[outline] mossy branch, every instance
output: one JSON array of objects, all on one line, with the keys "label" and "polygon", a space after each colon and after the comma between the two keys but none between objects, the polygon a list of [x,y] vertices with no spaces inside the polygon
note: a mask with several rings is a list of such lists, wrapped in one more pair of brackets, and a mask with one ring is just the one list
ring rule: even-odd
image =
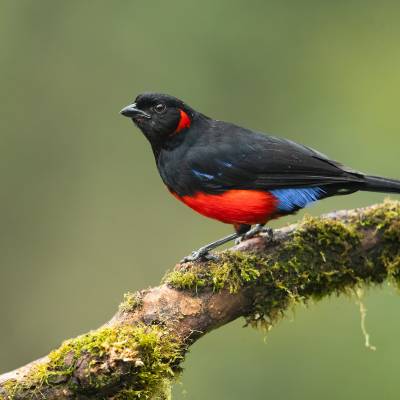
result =
[{"label": "mossy branch", "polygon": [[399,286],[400,278],[400,202],[387,201],[367,208],[337,212],[318,218],[307,217],[299,224],[276,230],[273,243],[262,237],[254,238],[218,255],[218,261],[190,264],[176,265],[173,271],[167,274],[160,286],[132,294],[128,293],[115,316],[101,328],[65,342],[47,356],[0,377],[0,399],[164,399],[169,397],[171,383],[180,372],[180,366],[188,347],[204,334],[241,316],[251,325],[269,328],[294,304],[319,299],[334,294],[351,293],[364,286],[378,285],[387,280]]}]

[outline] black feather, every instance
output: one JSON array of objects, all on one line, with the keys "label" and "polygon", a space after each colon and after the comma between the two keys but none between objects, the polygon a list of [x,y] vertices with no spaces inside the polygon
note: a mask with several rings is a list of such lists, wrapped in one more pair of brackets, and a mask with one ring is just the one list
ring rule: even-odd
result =
[{"label": "black feather", "polygon": [[157,163],[164,182],[175,192],[180,195],[189,195],[199,191],[216,194],[231,189],[243,189],[270,190],[282,188],[311,187],[329,187],[327,193],[331,195],[341,188],[345,191],[351,192],[360,188],[365,181],[362,174],[345,167],[314,150],[291,141],[259,133],[225,122],[212,120],[199,115],[193,122],[191,127],[183,136],[177,135],[160,153]]}]

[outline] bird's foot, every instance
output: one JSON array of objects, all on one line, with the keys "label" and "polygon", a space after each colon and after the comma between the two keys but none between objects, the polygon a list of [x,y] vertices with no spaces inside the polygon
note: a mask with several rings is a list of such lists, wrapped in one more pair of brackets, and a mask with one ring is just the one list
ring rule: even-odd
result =
[{"label": "bird's foot", "polygon": [[264,237],[265,235],[265,239],[269,242],[273,240],[273,229],[260,224],[257,224],[252,228],[248,231],[235,240],[235,244],[239,244],[243,241],[250,239],[258,235],[263,234]]},{"label": "bird's foot", "polygon": [[218,247],[223,244],[235,239],[239,236],[236,232],[206,245],[202,247],[196,251],[194,251],[188,256],[182,259],[181,263],[196,261],[217,261],[219,256],[210,253],[210,251]]},{"label": "bird's foot", "polygon": [[198,261],[215,261],[219,258],[215,255],[211,254],[207,248],[201,248],[195,251],[194,251],[189,255],[183,258],[180,262],[181,263],[191,262]]}]

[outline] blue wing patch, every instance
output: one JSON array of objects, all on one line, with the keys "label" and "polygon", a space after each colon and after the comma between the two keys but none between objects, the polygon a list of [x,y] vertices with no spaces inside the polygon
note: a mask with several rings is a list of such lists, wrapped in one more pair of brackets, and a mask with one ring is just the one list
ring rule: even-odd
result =
[{"label": "blue wing patch", "polygon": [[311,203],[319,199],[325,194],[324,190],[318,187],[314,187],[312,188],[286,189],[278,189],[269,191],[278,199],[278,210],[285,212],[289,212],[301,208],[305,207]]},{"label": "blue wing patch", "polygon": [[[211,181],[215,179],[216,177],[220,177],[223,176],[224,172],[223,170],[219,169],[219,171],[214,175],[203,172],[194,168],[190,169],[194,175],[198,178],[203,181]],[[230,168],[234,165],[231,162],[218,160],[216,161],[222,166],[226,168]]]},{"label": "blue wing patch", "polygon": [[209,181],[214,179],[214,176],[206,173],[201,172],[195,169],[192,169],[192,171],[196,177],[200,178],[198,179]]}]

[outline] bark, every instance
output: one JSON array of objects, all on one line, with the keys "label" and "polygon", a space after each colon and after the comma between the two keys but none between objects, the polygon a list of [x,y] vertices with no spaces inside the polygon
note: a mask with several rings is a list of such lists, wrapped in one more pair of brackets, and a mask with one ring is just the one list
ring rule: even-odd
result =
[{"label": "bark", "polygon": [[168,398],[169,384],[180,372],[180,365],[189,346],[203,335],[239,317],[245,317],[248,324],[269,328],[294,304],[322,298],[334,294],[348,293],[362,286],[379,284],[389,279],[398,284],[400,272],[400,202],[387,202],[362,209],[339,211],[317,218],[307,218],[301,223],[276,230],[272,241],[264,235],[248,240],[222,253],[217,253],[218,259],[210,262],[178,264],[166,277],[162,285],[128,295],[113,318],[100,328],[67,342],[47,356],[18,369],[0,376],[0,399],[101,399]]}]

